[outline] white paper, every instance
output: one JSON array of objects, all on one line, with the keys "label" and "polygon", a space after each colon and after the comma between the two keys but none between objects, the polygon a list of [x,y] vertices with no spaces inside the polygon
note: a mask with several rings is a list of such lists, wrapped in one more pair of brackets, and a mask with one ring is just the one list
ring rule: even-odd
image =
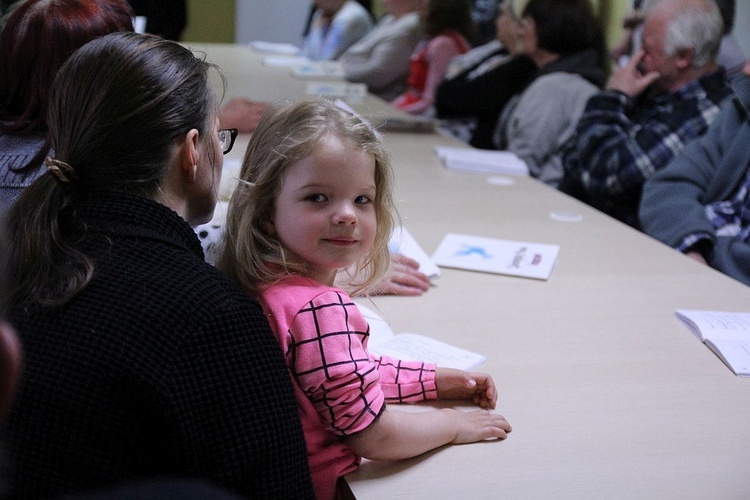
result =
[{"label": "white paper", "polygon": [[367,94],[367,88],[366,84],[358,83],[353,83],[334,81],[326,82],[309,82],[306,87],[306,94],[311,95],[336,96],[349,100],[361,101]]},{"label": "white paper", "polygon": [[370,335],[368,343],[368,350],[376,356],[383,355],[406,361],[419,361],[433,363],[440,367],[454,368],[465,370],[471,370],[486,361],[486,357],[476,353],[415,333],[404,333],[394,334],[387,322],[377,313],[365,306],[357,302],[359,309],[370,325]]},{"label": "white paper", "polygon": [[707,311],[703,310],[685,310],[681,309],[676,311],[676,316],[685,323],[698,338],[702,341],[709,337],[714,340],[719,339],[731,339],[740,340],[745,339],[750,340],[750,313],[736,312]]},{"label": "white paper", "polygon": [[447,168],[482,173],[528,176],[529,171],[525,162],[512,152],[506,151],[496,151],[466,148],[445,147],[437,146],[435,150],[438,157]]},{"label": "white paper", "polygon": [[273,55],[271,56],[267,56],[262,59],[264,65],[271,67],[293,67],[306,64],[310,61],[305,56],[291,55]]},{"label": "white paper", "polygon": [[297,55],[301,50],[295,45],[288,43],[280,43],[261,41],[253,41],[248,44],[248,46],[258,51],[276,54]]},{"label": "white paper", "polygon": [[489,238],[449,233],[444,238],[431,258],[439,266],[546,280],[549,278],[556,263],[560,246],[555,245]]},{"label": "white paper", "polygon": [[691,331],[697,338],[705,343],[737,376],[750,377],[750,313],[694,310],[677,310],[676,315]]},{"label": "white paper", "polygon": [[293,65],[291,73],[295,78],[310,79],[317,79],[321,78],[330,79],[344,79],[344,72],[342,66],[337,61],[309,61],[301,64]]},{"label": "white paper", "polygon": [[706,343],[735,374],[744,377],[750,377],[750,340],[729,340],[713,341],[707,338]]},{"label": "white paper", "polygon": [[400,226],[395,228],[390,240],[389,241],[389,250],[393,253],[398,253],[413,259],[419,263],[419,271],[432,279],[440,276],[440,269],[406,228]]}]

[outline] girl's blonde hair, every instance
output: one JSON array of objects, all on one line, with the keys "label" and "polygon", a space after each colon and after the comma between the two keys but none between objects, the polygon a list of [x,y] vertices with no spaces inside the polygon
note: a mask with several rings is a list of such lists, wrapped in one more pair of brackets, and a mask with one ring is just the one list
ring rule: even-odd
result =
[{"label": "girl's blonde hair", "polygon": [[349,271],[350,283],[357,294],[366,293],[387,272],[390,261],[388,244],[397,216],[392,196],[392,170],[389,156],[378,134],[369,123],[324,98],[312,98],[281,106],[274,106],[265,112],[249,144],[243,161],[238,184],[229,203],[225,232],[216,265],[231,279],[256,296],[266,284],[276,282],[291,274],[307,275],[308,264],[284,249],[278,239],[267,230],[288,167],[313,153],[323,137],[330,135],[349,141],[374,158],[376,195],[374,202],[377,226],[375,240],[368,254]]}]

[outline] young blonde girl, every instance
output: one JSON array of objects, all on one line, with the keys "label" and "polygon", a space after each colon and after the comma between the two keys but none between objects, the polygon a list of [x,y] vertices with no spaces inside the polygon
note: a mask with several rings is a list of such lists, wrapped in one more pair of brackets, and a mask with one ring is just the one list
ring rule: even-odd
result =
[{"label": "young blonde girl", "polygon": [[[308,100],[267,111],[251,140],[243,162],[239,185],[230,201],[225,240],[217,265],[261,302],[283,351],[293,378],[308,449],[308,456],[317,498],[335,498],[337,480],[356,469],[361,457],[389,460],[412,457],[445,444],[473,442],[493,438],[504,439],[511,428],[502,416],[486,411],[495,407],[497,391],[490,375],[437,368],[433,364],[372,357],[367,348],[369,326],[348,294],[333,285],[338,271],[353,268],[351,285],[363,293],[385,274],[390,258],[387,245],[395,214],[391,193],[392,176],[388,156],[376,132],[359,118],[325,100]],[[463,412],[451,409],[419,413],[405,413],[386,407],[385,403],[438,399],[468,399],[486,410]]]}]

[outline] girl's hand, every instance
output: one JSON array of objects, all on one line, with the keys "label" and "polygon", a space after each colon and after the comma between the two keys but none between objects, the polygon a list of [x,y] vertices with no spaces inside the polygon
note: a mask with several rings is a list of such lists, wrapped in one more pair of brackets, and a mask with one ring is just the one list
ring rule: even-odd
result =
[{"label": "girl's hand", "polygon": [[481,373],[471,373],[461,370],[449,368],[436,368],[436,386],[439,399],[454,400],[470,400],[476,405],[486,409],[495,409],[497,398],[497,390],[491,376]]},{"label": "girl's hand", "polygon": [[480,410],[469,412],[464,412],[452,409],[444,409],[439,411],[443,411],[453,420],[457,434],[450,444],[461,444],[472,443],[492,438],[503,439],[507,439],[507,434],[511,432],[512,428],[502,415],[497,414],[484,410]]}]

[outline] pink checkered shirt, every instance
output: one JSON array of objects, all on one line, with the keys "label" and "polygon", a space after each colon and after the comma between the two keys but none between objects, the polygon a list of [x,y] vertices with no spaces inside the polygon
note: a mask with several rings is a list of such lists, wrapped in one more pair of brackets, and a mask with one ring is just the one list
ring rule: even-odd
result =
[{"label": "pink checkered shirt", "polygon": [[307,443],[309,461],[317,498],[332,498],[337,479],[356,469],[361,460],[340,439],[345,436],[353,434],[367,428],[385,408],[385,402],[413,402],[436,398],[435,365],[421,362],[408,362],[386,357],[376,358],[367,351],[369,325],[347,293],[337,288],[322,285],[308,278],[292,277],[269,287],[262,293],[261,302],[283,351],[295,385],[295,390]]}]

